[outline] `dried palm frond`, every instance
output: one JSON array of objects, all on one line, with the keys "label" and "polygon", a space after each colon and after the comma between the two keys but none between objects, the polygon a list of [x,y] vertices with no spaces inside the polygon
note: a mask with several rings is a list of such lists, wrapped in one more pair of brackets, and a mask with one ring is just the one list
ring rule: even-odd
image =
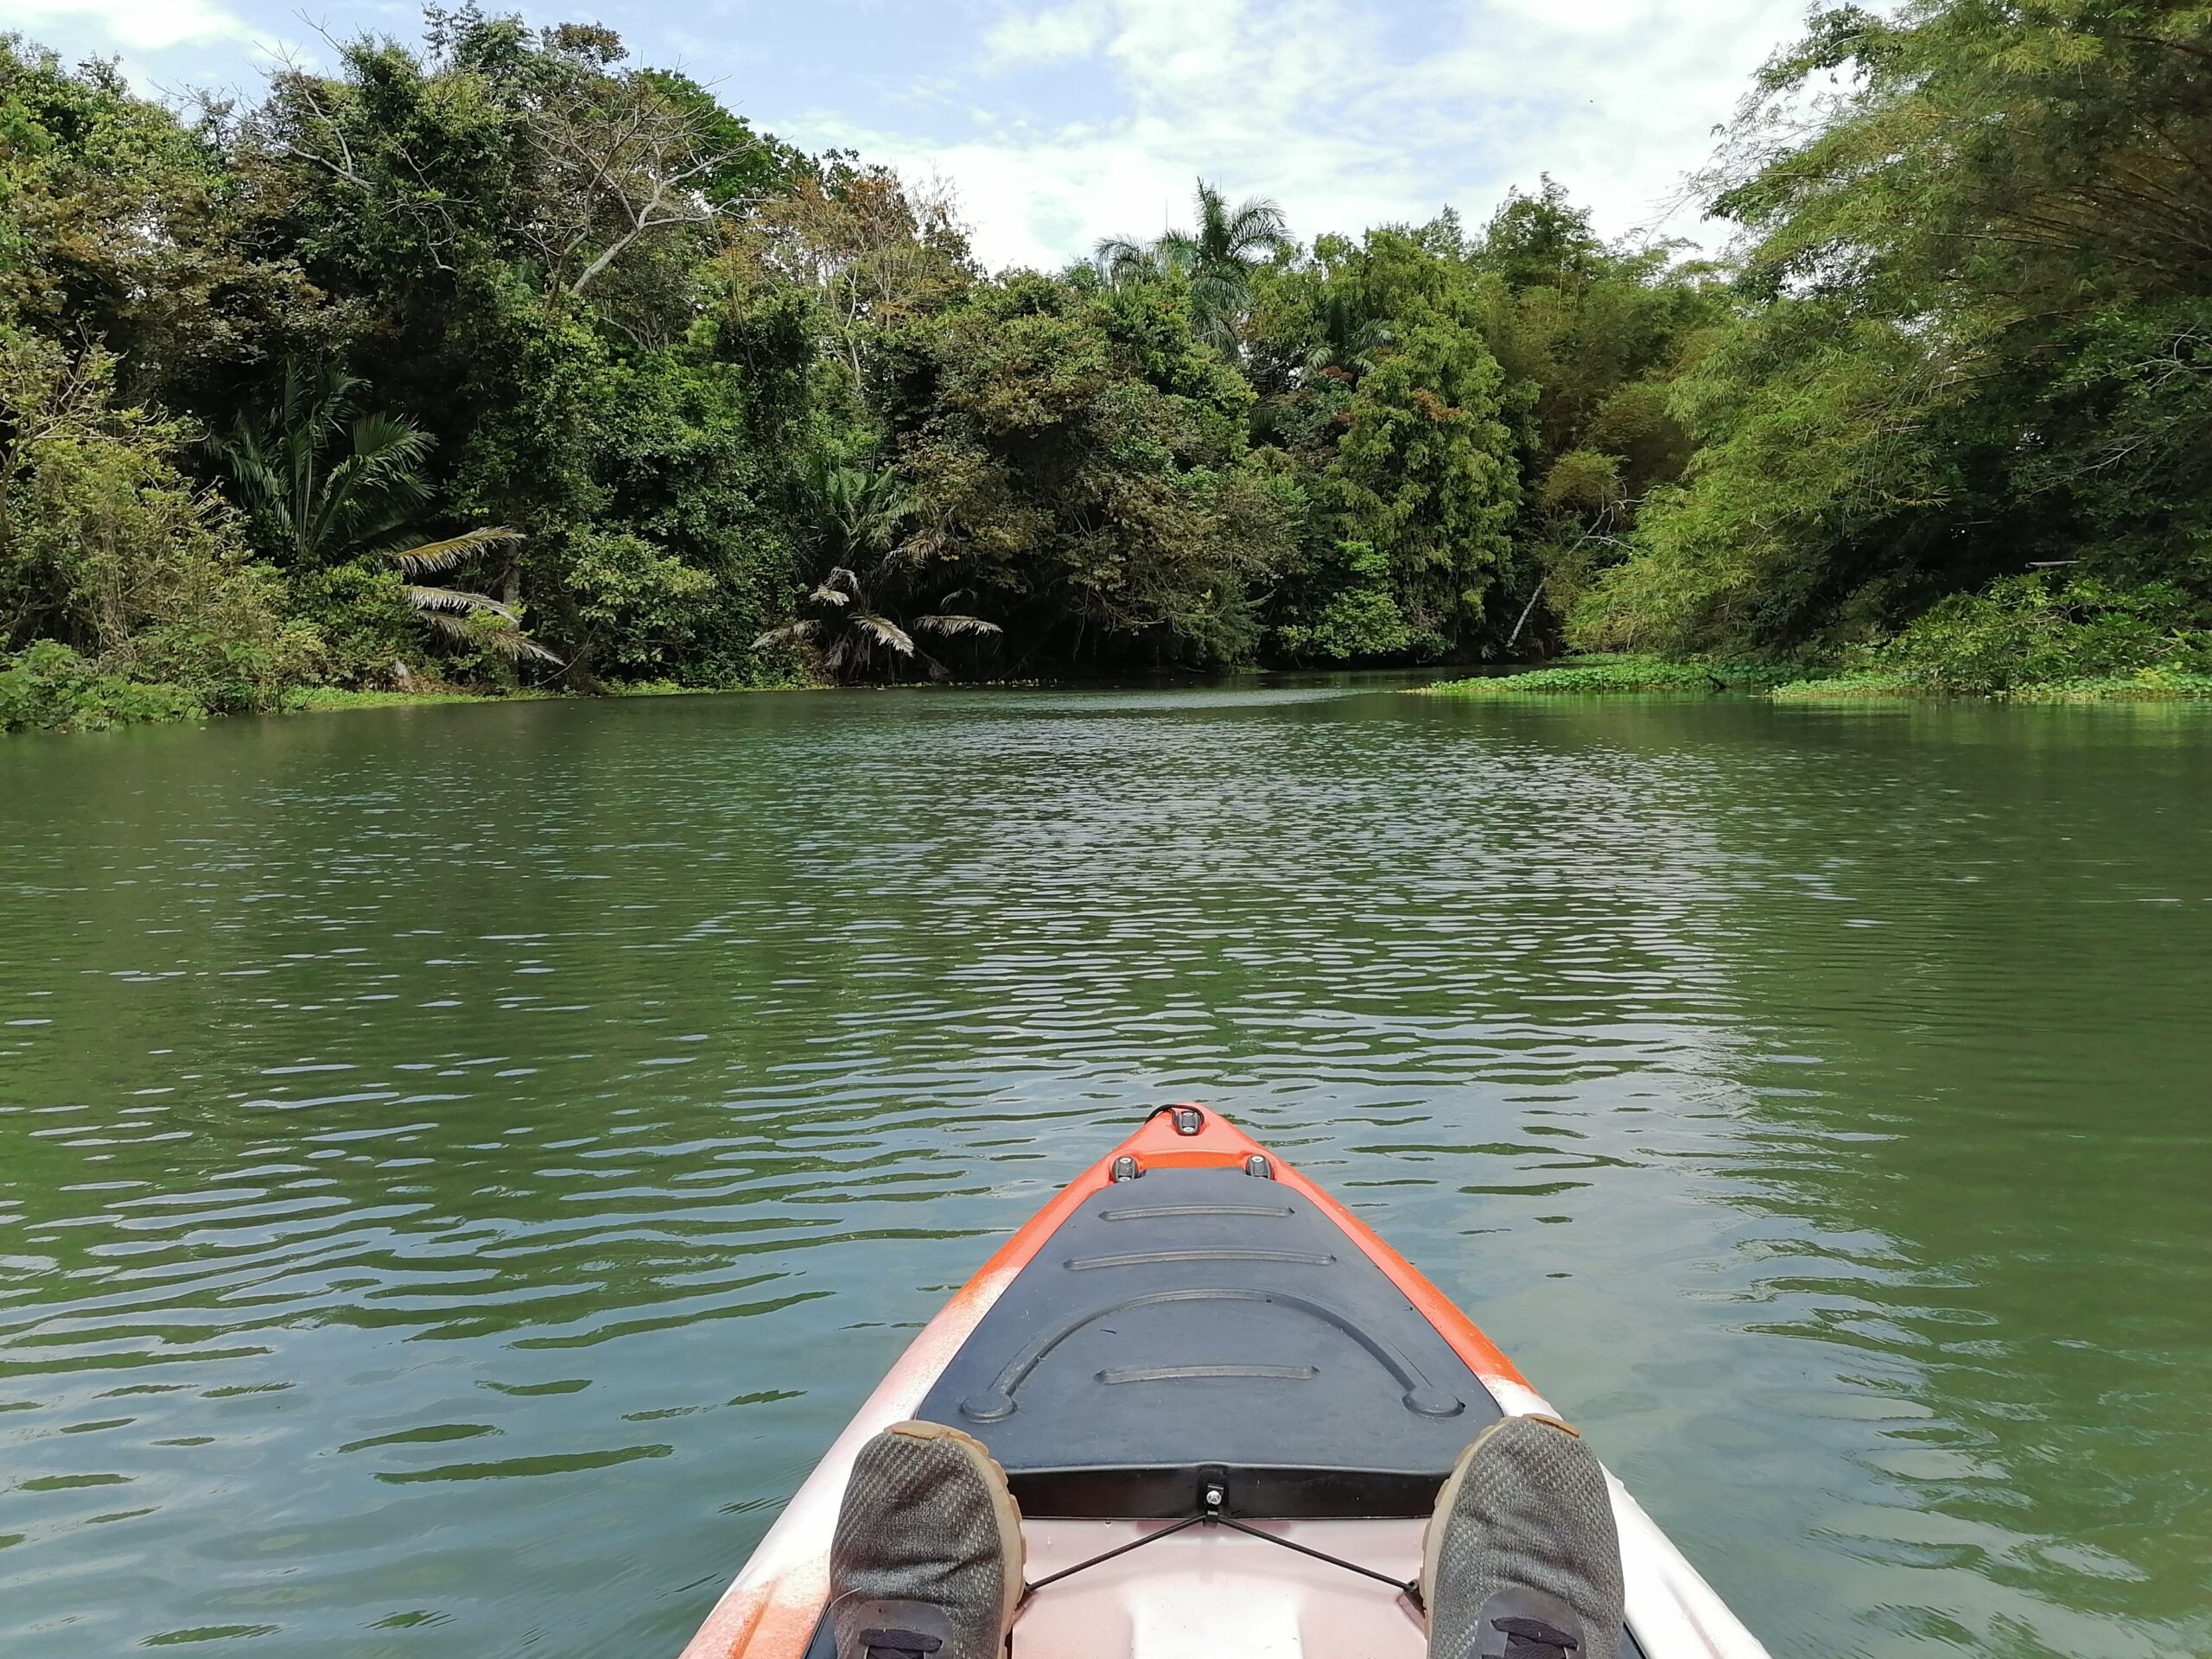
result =
[{"label": "dried palm frond", "polygon": [[397,564],[404,574],[410,575],[438,574],[452,569],[470,555],[492,544],[524,539],[523,533],[508,526],[488,526],[472,530],[446,539],[403,550],[386,549],[384,556]]},{"label": "dried palm frond", "polygon": [[409,584],[403,591],[422,620],[435,631],[463,644],[486,647],[514,661],[524,657],[557,664],[561,660],[557,655],[535,640],[522,629],[518,613],[508,606],[485,594],[462,590]]},{"label": "dried palm frond", "polygon": [[796,621],[763,632],[752,642],[752,648],[757,650],[780,645],[812,645],[817,640],[822,625],[817,620],[808,619]]},{"label": "dried palm frond", "polygon": [[403,589],[410,602],[420,612],[460,613],[485,613],[495,615],[510,624],[519,626],[519,618],[511,607],[484,594],[467,591],[410,584]]},{"label": "dried palm frond", "polygon": [[946,538],[941,530],[925,527],[884,553],[881,563],[885,569],[918,569],[943,552]]},{"label": "dried palm frond", "polygon": [[887,618],[861,612],[851,619],[855,627],[881,644],[904,655],[912,656],[915,649],[914,642],[908,633]]},{"label": "dried palm frond", "polygon": [[973,615],[950,613],[925,615],[915,618],[912,625],[915,629],[950,637],[966,635],[998,635],[1003,632],[1000,626]]},{"label": "dried palm frond", "polygon": [[512,661],[526,657],[556,666],[567,666],[557,654],[520,629],[494,629],[484,631],[480,643]]},{"label": "dried palm frond", "polygon": [[487,613],[470,612],[458,613],[427,609],[421,613],[423,620],[435,631],[463,645],[484,647],[512,660],[528,658],[559,665],[561,658],[512,624],[487,626],[471,623],[470,617]]}]

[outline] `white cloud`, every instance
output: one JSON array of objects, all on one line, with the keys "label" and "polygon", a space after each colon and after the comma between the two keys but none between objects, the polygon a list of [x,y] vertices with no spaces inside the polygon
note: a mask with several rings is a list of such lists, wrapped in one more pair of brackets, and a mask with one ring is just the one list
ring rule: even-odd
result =
[{"label": "white cloud", "polygon": [[[1094,0],[1046,10],[1009,13],[987,35],[971,102],[1028,63],[1084,61],[1112,93],[1113,113],[1081,122],[977,123],[972,137],[929,142],[887,125],[820,115],[806,124],[871,154],[944,174],[957,182],[985,261],[1057,266],[1107,233],[1156,232],[1163,215],[1184,221],[1194,178],[1201,174],[1231,194],[1276,196],[1303,234],[1427,219],[1447,200],[1478,224],[1509,187],[1553,173],[1612,235],[1653,224],[1710,150],[1712,127],[1726,118],[1760,61],[1802,28],[1804,0],[1490,0],[1415,18],[1357,0]],[[1674,234],[1699,229],[1694,209],[1666,226]],[[1427,29],[1415,44],[1394,30],[1418,21]]]},{"label": "white cloud", "polygon": [[1076,3],[1037,13],[1009,13],[984,34],[985,60],[991,67],[1066,62],[1089,56],[1099,45],[1109,19],[1106,6],[1079,0]]},{"label": "white cloud", "polygon": [[97,35],[105,45],[131,52],[159,51],[181,45],[232,41],[255,43],[259,36],[243,19],[213,0],[10,0],[8,23],[35,35],[41,29],[58,23]]}]

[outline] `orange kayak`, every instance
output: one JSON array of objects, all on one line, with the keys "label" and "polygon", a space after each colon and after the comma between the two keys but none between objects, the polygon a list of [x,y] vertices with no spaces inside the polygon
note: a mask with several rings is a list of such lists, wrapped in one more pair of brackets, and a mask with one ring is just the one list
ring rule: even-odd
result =
[{"label": "orange kayak", "polygon": [[[916,1416],[966,1429],[1003,1465],[1022,1511],[1031,1595],[1012,1631],[1014,1659],[1424,1659],[1426,1624],[1409,1584],[1418,1573],[1423,1527],[1457,1452],[1498,1415],[1552,1411],[1511,1363],[1440,1291],[1321,1189],[1206,1108],[1161,1107],[1137,1132],[1070,1184],[1001,1248],[920,1332],[792,1498],[684,1651],[683,1659],[834,1659],[824,1618],[830,1541],[854,1456],[887,1425]],[[1623,1659],[1765,1659],[1764,1649],[1610,1474],[1627,1591]]]}]

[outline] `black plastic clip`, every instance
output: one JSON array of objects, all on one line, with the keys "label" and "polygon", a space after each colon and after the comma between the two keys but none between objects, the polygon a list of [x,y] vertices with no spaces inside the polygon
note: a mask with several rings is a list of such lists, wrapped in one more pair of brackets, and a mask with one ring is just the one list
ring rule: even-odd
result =
[{"label": "black plastic clip", "polygon": [[1205,1520],[1219,1521],[1226,1518],[1228,1497],[1228,1471],[1224,1465],[1202,1465],[1198,1471],[1197,1497],[1200,1516]]},{"label": "black plastic clip", "polygon": [[1109,1179],[1116,1184],[1134,1180],[1141,1177],[1144,1171],[1133,1154],[1122,1154],[1114,1160],[1109,1170]]}]

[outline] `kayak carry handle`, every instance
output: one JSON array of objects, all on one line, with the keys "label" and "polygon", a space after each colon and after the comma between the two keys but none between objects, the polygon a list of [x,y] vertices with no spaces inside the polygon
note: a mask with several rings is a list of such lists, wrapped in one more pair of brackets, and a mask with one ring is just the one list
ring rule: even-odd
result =
[{"label": "kayak carry handle", "polygon": [[1205,1126],[1205,1113],[1200,1108],[1187,1104],[1170,1104],[1154,1108],[1147,1116],[1146,1122],[1162,1115],[1171,1115],[1173,1127],[1178,1134],[1185,1136],[1196,1136],[1201,1133]]}]

